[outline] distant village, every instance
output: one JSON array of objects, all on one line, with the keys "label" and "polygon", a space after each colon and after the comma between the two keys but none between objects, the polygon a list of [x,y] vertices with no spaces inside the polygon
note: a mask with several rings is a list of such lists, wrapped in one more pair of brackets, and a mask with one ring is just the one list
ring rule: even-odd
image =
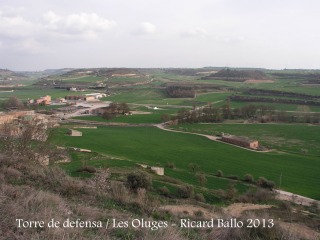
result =
[{"label": "distant village", "polygon": [[[29,122],[36,122],[43,125],[45,129],[58,126],[61,119],[75,116],[83,114],[90,114],[101,115],[106,107],[109,105],[109,102],[105,102],[98,100],[108,95],[104,93],[87,93],[89,94],[75,95],[68,95],[63,98],[57,98],[53,100],[49,94],[36,99],[28,99],[26,103],[27,109],[23,109],[16,107],[7,108],[8,111],[0,113],[0,119],[1,135],[18,136],[23,132],[24,125]],[[31,110],[32,108],[40,106],[53,106],[56,105],[60,107],[54,108],[50,111],[38,109],[39,110]],[[41,139],[37,139],[37,136],[33,136],[36,140],[43,140]]]}]

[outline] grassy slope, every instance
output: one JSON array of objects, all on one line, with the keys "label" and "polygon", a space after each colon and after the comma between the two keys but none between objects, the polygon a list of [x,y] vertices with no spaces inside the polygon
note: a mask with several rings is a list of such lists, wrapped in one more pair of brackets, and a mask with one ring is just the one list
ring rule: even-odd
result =
[{"label": "grassy slope", "polygon": [[[241,177],[248,173],[253,174],[255,178],[262,176],[273,180],[277,183],[282,172],[282,188],[286,190],[314,198],[320,199],[320,194],[317,187],[320,183],[319,171],[320,161],[319,157],[309,157],[290,154],[268,153],[258,153],[245,150],[224,144],[211,141],[203,137],[179,133],[167,132],[154,128],[149,127],[141,128],[101,127],[97,129],[82,129],[83,137],[78,138],[70,137],[65,135],[66,129],[59,129],[55,141],[61,145],[63,143],[69,146],[74,146],[84,148],[88,148],[98,152],[109,154],[132,160],[136,162],[143,162],[155,165],[158,163],[163,166],[168,162],[174,162],[177,168],[186,171],[178,177],[186,182],[191,182],[190,177],[187,173],[188,163],[195,163],[199,164],[204,172],[211,174],[220,169],[227,175],[235,174]],[[169,175],[174,177],[179,174],[168,171]]]}]

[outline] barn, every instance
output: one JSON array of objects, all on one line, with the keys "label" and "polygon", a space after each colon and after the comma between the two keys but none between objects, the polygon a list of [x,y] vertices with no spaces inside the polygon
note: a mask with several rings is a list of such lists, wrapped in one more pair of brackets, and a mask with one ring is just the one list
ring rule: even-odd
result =
[{"label": "barn", "polygon": [[243,147],[257,149],[259,146],[259,142],[257,140],[253,140],[246,137],[230,135],[223,135],[221,139],[222,141],[236,145]]}]

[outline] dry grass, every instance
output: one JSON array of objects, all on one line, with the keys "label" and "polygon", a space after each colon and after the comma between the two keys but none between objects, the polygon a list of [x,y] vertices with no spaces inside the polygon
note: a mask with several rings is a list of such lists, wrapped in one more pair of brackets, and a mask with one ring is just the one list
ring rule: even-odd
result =
[{"label": "dry grass", "polygon": [[[152,231],[146,228],[111,229],[99,228],[94,229],[76,228],[18,228],[16,219],[35,220],[43,221],[47,223],[52,219],[64,221],[68,218],[74,220],[78,218],[82,220],[100,221],[104,223],[109,219],[113,218],[127,220],[138,218],[153,220],[151,216],[161,213],[159,200],[150,194],[144,189],[138,189],[134,192],[129,190],[122,182],[110,181],[110,175],[108,171],[97,172],[95,177],[89,180],[80,180],[70,177],[58,167],[44,167],[32,163],[22,158],[18,159],[11,159],[1,155],[0,157],[0,239],[75,239],[79,240],[86,239],[160,239],[172,240],[187,239],[296,239],[307,239],[315,233],[309,228],[297,224],[293,226],[300,231],[294,231],[291,225],[282,223],[276,224],[274,228],[268,229],[264,228],[252,229],[245,228],[239,229],[230,228],[212,229],[207,230],[203,229],[195,231],[191,229],[187,230],[169,226],[168,228]],[[194,219],[200,219],[208,217],[220,217],[226,219],[231,216],[226,213],[215,211],[211,212],[207,209],[197,207],[193,209],[187,205],[189,211],[182,216]],[[265,192],[256,192],[243,195],[243,200],[250,202],[258,201],[266,197]],[[249,213],[249,215],[241,215],[239,219],[244,221],[248,218],[270,218],[266,215],[259,216]],[[180,212],[176,212],[171,218],[178,221]],[[108,206],[108,202],[113,203]]]}]

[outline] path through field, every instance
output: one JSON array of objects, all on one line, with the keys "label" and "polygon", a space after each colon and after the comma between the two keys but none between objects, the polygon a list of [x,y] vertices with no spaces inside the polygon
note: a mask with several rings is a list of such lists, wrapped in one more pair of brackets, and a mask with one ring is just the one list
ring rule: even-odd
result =
[{"label": "path through field", "polygon": [[280,190],[277,190],[277,189],[273,191],[277,193],[276,198],[280,200],[284,200],[293,202],[300,205],[307,206],[311,206],[314,202],[318,202],[316,203],[320,204],[320,201],[319,201],[309,198],[299,195],[293,193]]}]

